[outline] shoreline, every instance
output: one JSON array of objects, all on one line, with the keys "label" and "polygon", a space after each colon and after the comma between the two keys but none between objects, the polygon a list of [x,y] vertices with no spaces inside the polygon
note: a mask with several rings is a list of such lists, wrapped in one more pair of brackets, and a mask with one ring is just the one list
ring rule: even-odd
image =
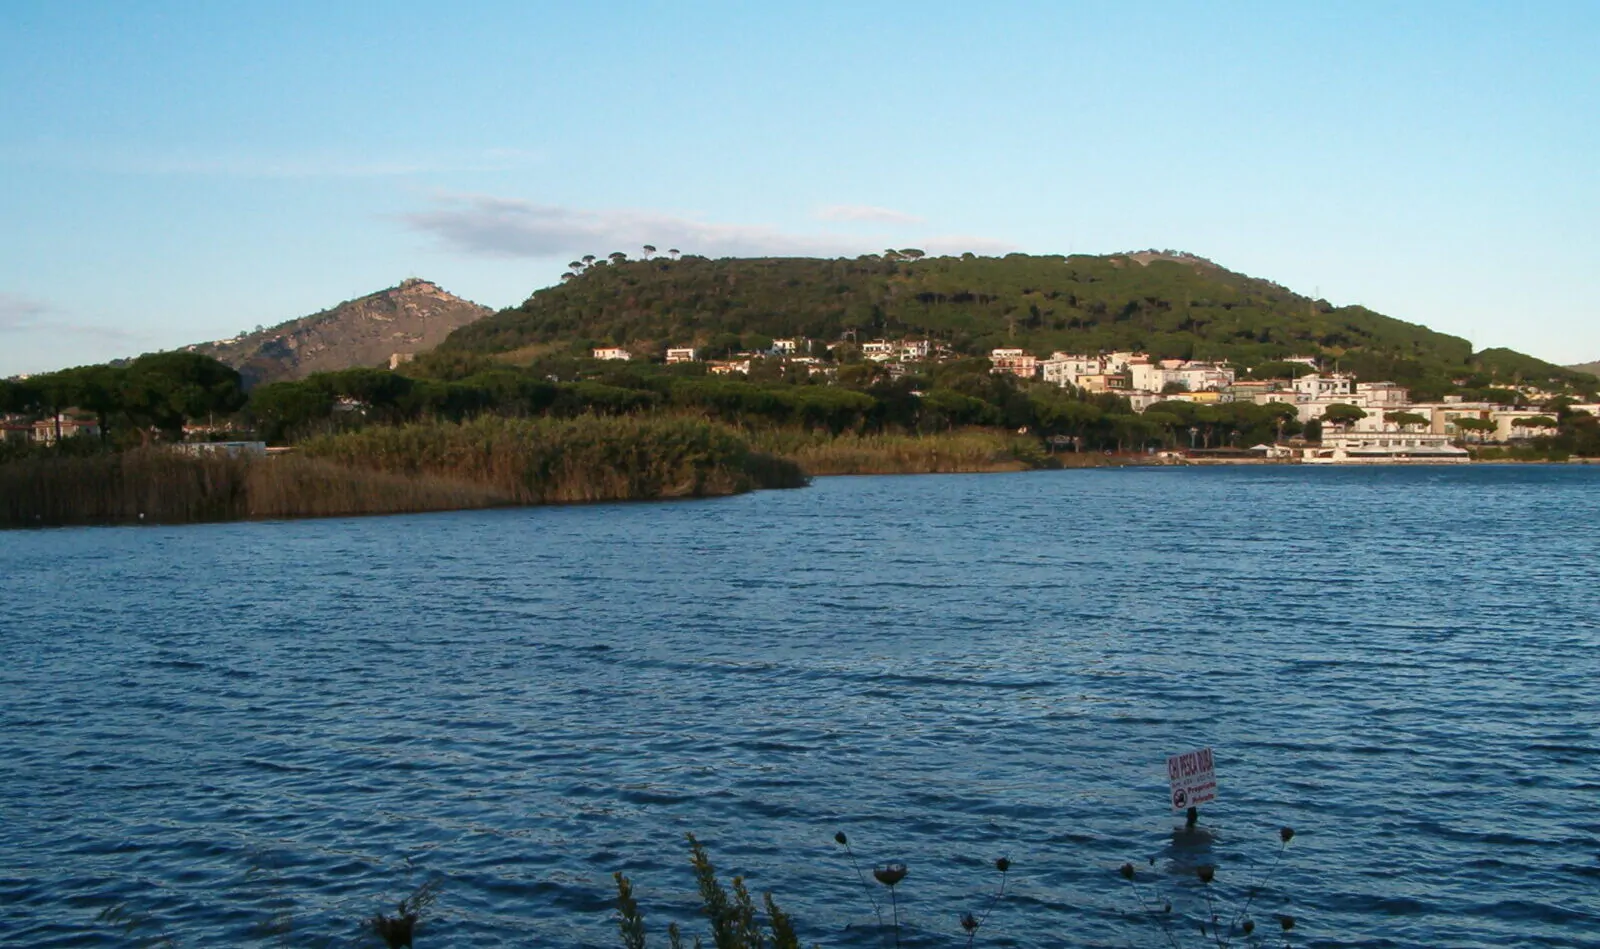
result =
[{"label": "shoreline", "polygon": [[[922,458],[850,457],[849,464],[819,465],[812,471],[794,458],[779,459],[799,470],[802,480],[764,484],[746,480],[704,479],[691,484],[657,484],[654,493],[527,498],[488,484],[426,472],[379,471],[322,459],[271,458],[254,462],[199,460],[166,464],[142,477],[130,478],[125,471],[98,486],[110,489],[117,497],[96,499],[79,506],[60,503],[59,498],[29,516],[0,507],[0,530],[32,530],[56,527],[126,527],[301,520],[627,502],[650,503],[731,497],[756,491],[803,487],[820,478],[924,475],[1003,474],[1092,469],[1251,467],[1354,468],[1512,466],[1586,466],[1600,463],[1600,458],[1538,459],[1493,459],[1443,463],[1428,461],[1309,464],[1300,460],[1257,458],[1163,458],[1153,455],[1077,453],[975,460],[969,457],[942,462],[935,451]],[[317,484],[314,494],[284,488],[291,482],[302,487],[309,480]],[[53,489],[70,490],[72,478],[51,482]],[[194,496],[197,481],[205,486]]]}]

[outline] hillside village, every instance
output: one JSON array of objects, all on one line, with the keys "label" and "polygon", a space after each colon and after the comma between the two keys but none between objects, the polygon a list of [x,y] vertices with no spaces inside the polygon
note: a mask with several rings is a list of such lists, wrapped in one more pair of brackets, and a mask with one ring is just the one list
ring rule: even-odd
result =
[{"label": "hillside village", "polygon": [[[1354,373],[1325,370],[1316,357],[1290,357],[1282,362],[1306,366],[1305,374],[1273,379],[1240,379],[1235,368],[1224,362],[1154,358],[1138,351],[1091,354],[1059,352],[1042,359],[1020,348],[994,348],[989,354],[990,372],[1010,374],[1022,380],[1125,398],[1134,412],[1143,413],[1160,404],[1177,402],[1207,405],[1243,402],[1292,406],[1298,423],[1315,423],[1320,439],[1293,438],[1281,443],[1255,445],[1241,452],[1266,458],[1312,462],[1409,461],[1457,462],[1471,458],[1464,445],[1506,445],[1556,433],[1556,421],[1542,405],[1562,395],[1533,385],[1518,385],[1495,391],[1503,401],[1476,401],[1449,395],[1438,401],[1413,401],[1407,388],[1386,380],[1362,381]],[[875,363],[891,378],[903,377],[922,363],[960,358],[946,346],[927,339],[872,340],[853,345],[849,340],[825,344],[801,338],[774,340],[770,349],[735,353],[728,358],[704,360],[708,374],[749,376],[756,362],[770,360],[830,378],[837,374],[836,352],[851,346],[863,361]],[[695,347],[671,347],[661,357],[668,365],[702,361]],[[634,354],[621,347],[593,348],[591,356],[601,361],[632,360]],[[1220,458],[1237,452],[1191,446],[1187,454]],[[1570,409],[1600,416],[1600,404],[1571,404]]]}]

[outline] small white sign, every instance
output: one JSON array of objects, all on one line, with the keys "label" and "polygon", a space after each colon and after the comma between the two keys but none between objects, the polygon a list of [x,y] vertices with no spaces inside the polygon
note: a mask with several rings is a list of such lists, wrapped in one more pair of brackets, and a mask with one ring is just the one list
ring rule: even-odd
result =
[{"label": "small white sign", "polygon": [[1214,801],[1217,795],[1217,790],[1212,751],[1209,747],[1168,758],[1168,766],[1173,810],[1182,810]]}]

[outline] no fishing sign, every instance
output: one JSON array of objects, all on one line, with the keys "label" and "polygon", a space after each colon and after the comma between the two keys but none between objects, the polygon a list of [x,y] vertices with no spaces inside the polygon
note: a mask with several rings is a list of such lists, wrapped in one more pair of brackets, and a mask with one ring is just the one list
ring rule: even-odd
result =
[{"label": "no fishing sign", "polygon": [[1171,802],[1174,810],[1181,810],[1215,801],[1217,789],[1212,751],[1209,747],[1195,751],[1168,757],[1168,770],[1171,787]]}]

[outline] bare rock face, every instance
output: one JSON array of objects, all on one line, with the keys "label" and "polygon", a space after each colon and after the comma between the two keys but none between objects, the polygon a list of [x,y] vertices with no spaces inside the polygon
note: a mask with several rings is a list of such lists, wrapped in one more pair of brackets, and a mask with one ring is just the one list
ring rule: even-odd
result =
[{"label": "bare rock face", "polygon": [[395,355],[411,355],[432,349],[454,330],[491,314],[491,309],[454,296],[428,280],[408,279],[398,286],[340,304],[332,309],[235,338],[191,346],[186,349],[211,356],[241,372],[246,388],[269,382],[298,379],[314,373],[358,367],[387,366]]}]

